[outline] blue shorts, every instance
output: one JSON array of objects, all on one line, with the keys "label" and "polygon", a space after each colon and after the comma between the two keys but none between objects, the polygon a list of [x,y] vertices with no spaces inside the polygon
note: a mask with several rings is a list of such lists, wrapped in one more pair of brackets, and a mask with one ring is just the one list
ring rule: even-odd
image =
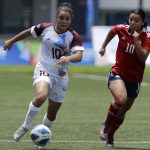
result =
[{"label": "blue shorts", "polygon": [[137,98],[140,90],[141,85],[140,87],[140,83],[132,83],[124,80],[117,74],[113,72],[110,72],[108,79],[108,87],[109,87],[110,82],[114,80],[123,80],[125,84],[127,92],[127,96],[130,98],[135,98],[133,99]]}]

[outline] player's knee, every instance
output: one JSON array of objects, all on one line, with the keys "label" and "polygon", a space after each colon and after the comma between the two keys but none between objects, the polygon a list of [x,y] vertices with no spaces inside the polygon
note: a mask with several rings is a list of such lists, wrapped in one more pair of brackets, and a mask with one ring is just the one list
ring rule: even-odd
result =
[{"label": "player's knee", "polygon": [[126,105],[127,97],[125,96],[118,96],[120,97],[116,97],[118,98],[116,99],[119,104],[123,107]]},{"label": "player's knee", "polygon": [[35,98],[35,101],[39,102],[40,103],[46,102],[45,101],[47,98],[47,94],[42,93],[38,93]]}]

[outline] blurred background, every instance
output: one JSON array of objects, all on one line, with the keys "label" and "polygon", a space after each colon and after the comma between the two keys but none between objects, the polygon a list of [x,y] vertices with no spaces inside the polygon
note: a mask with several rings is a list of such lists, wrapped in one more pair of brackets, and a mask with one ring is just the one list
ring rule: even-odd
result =
[{"label": "blurred background", "polygon": [[[13,47],[11,53],[5,52],[2,49],[2,42],[23,30],[37,24],[44,22],[54,22],[57,8],[61,2],[71,2],[74,12],[74,18],[72,22],[72,26],[81,36],[85,48],[84,57],[81,63],[83,65],[106,65],[113,64],[115,60],[114,58],[116,47],[117,42],[117,38],[112,41],[109,46],[106,55],[102,58],[98,55],[98,51],[110,27],[116,24],[126,23],[129,13],[133,9],[140,8],[144,9],[147,15],[147,22],[149,25],[150,19],[150,9],[149,0],[87,0],[12,0],[14,1],[6,0],[0,0],[0,32],[1,38],[0,49],[0,65],[34,65],[38,59],[40,48],[40,41],[30,39],[16,43]],[[147,64],[150,64],[150,62],[147,61]]]}]

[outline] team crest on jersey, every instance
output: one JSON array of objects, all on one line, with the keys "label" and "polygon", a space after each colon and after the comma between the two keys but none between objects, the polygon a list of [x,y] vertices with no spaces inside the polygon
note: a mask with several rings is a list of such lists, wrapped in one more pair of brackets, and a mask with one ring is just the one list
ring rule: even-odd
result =
[{"label": "team crest on jersey", "polygon": [[125,40],[125,37],[123,35],[122,40]]}]

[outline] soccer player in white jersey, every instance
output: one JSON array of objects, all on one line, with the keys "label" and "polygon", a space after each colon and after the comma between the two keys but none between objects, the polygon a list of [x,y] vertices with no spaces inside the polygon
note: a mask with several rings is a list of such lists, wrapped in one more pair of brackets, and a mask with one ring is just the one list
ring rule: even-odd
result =
[{"label": "soccer player in white jersey", "polygon": [[34,79],[33,83],[35,90],[35,95],[31,102],[30,102],[28,110],[24,121],[20,128],[14,133],[14,140],[19,141],[30,128],[32,122],[40,110],[40,108],[48,97],[48,108],[46,113],[43,119],[43,123],[50,128],[55,120],[58,111],[60,107],[64,101],[64,97],[67,89],[68,79],[68,68],[69,62],[79,62],[82,60],[83,50],[84,50],[79,34],[74,30],[70,28],[70,26],[73,16],[73,11],[70,4],[65,2],[60,5],[57,10],[56,19],[55,23],[43,23],[32,27],[28,29],[21,32],[15,36],[5,42],[4,46],[4,50],[11,48],[14,43],[24,39],[32,35],[35,38],[39,36],[42,38],[42,42],[40,59],[35,67],[33,78]]}]

